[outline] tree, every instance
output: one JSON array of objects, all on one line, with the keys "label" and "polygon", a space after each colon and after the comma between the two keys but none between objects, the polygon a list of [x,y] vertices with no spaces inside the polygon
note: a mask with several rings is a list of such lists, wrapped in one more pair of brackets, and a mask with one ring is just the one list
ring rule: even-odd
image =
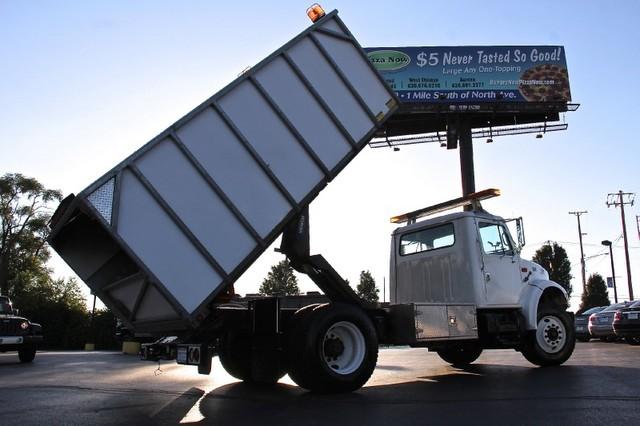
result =
[{"label": "tree", "polygon": [[595,273],[590,275],[586,284],[586,290],[582,295],[580,309],[579,311],[584,311],[590,308],[600,306],[609,306],[610,304],[606,285],[602,275]]},{"label": "tree", "polygon": [[298,295],[300,292],[298,286],[297,278],[294,274],[293,269],[290,265],[289,260],[285,259],[277,264],[272,266],[271,270],[263,281],[258,292],[265,295]]},{"label": "tree", "polygon": [[566,252],[564,248],[555,242],[551,244],[546,244],[536,251],[533,257],[533,261],[539,264],[548,272],[550,280],[556,282],[566,290],[568,296],[570,296],[572,291],[571,278],[572,280],[571,269],[571,265]]},{"label": "tree", "polygon": [[379,295],[378,297],[379,290],[376,286],[375,281],[371,274],[368,270],[366,271],[362,270],[360,275],[360,279],[359,283],[356,288],[358,296],[359,296],[365,300],[372,302],[377,302],[379,299]]},{"label": "tree", "polygon": [[50,204],[61,199],[62,195],[60,191],[46,188],[34,178],[26,177],[18,173],[9,173],[0,177],[0,294],[9,295],[21,314],[33,321],[42,324],[45,337],[44,347],[78,349],[86,342],[90,319],[80,285],[75,278],[63,279],[53,279],[51,270],[46,264],[50,257],[46,241],[51,213]]},{"label": "tree", "polygon": [[49,258],[49,253],[45,244],[48,231],[48,224],[51,214],[48,203],[62,199],[61,191],[47,189],[35,179],[18,174],[7,173],[0,178],[0,294],[13,295],[13,291],[28,284],[23,279],[33,279],[49,272],[44,265]]},{"label": "tree", "polygon": [[42,325],[45,338],[43,347],[63,349],[81,349],[86,341],[89,333],[90,317],[80,286],[75,278],[63,279],[52,279],[47,275],[45,276],[37,276],[35,280],[28,281],[24,287],[16,288],[13,300],[15,306],[20,309],[20,313],[31,320]]}]

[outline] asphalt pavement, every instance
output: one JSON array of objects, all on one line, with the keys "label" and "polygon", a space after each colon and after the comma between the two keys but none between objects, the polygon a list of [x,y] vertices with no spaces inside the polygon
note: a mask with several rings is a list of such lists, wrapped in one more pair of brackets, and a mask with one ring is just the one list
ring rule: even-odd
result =
[{"label": "asphalt pavement", "polygon": [[453,368],[425,349],[381,349],[377,368],[365,387],[354,393],[338,395],[316,395],[297,388],[286,375],[276,386],[256,387],[237,382],[223,370],[216,357],[211,376],[198,375],[195,367],[181,366],[169,361],[155,363],[114,352],[39,352],[33,364],[19,365],[16,354],[0,354],[0,425],[63,424],[178,424],[341,425],[430,425],[434,424],[495,425],[586,425],[637,424],[640,414],[640,346],[595,341],[588,343],[578,343],[571,359],[563,367],[539,368],[530,364],[517,352],[510,350],[485,351],[477,361],[465,370]]}]

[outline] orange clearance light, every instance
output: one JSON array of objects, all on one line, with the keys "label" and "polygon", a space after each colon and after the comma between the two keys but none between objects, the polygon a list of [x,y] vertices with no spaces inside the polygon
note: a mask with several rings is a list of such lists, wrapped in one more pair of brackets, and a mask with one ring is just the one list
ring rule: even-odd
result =
[{"label": "orange clearance light", "polygon": [[309,7],[306,12],[308,16],[312,21],[312,22],[316,22],[316,21],[324,16],[325,16],[325,12],[319,4],[315,3]]}]

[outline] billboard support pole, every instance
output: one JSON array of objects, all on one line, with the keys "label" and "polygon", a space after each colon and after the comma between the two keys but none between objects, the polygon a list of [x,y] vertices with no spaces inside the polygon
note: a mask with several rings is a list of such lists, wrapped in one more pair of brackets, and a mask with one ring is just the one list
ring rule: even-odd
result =
[{"label": "billboard support pole", "polygon": [[[463,119],[458,121],[457,125],[458,129],[460,162],[462,190],[462,195],[465,196],[475,192],[475,183],[474,164],[473,153],[472,130],[470,123],[466,120]],[[465,210],[469,210],[473,206],[465,206]]]}]

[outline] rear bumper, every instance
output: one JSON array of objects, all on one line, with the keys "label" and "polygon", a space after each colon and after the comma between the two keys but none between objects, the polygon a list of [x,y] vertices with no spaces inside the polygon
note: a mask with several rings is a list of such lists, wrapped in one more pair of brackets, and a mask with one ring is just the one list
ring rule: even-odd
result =
[{"label": "rear bumper", "polygon": [[588,325],[586,324],[576,324],[575,327],[575,335],[578,337],[589,337],[591,336],[589,330]]},{"label": "rear bumper", "polygon": [[613,336],[614,334],[613,328],[609,325],[605,325],[607,326],[590,326],[588,330],[592,337],[602,337]]},{"label": "rear bumper", "polygon": [[617,325],[614,328],[615,335],[622,337],[627,337],[640,336],[640,326],[635,324],[631,325],[627,324]]}]

